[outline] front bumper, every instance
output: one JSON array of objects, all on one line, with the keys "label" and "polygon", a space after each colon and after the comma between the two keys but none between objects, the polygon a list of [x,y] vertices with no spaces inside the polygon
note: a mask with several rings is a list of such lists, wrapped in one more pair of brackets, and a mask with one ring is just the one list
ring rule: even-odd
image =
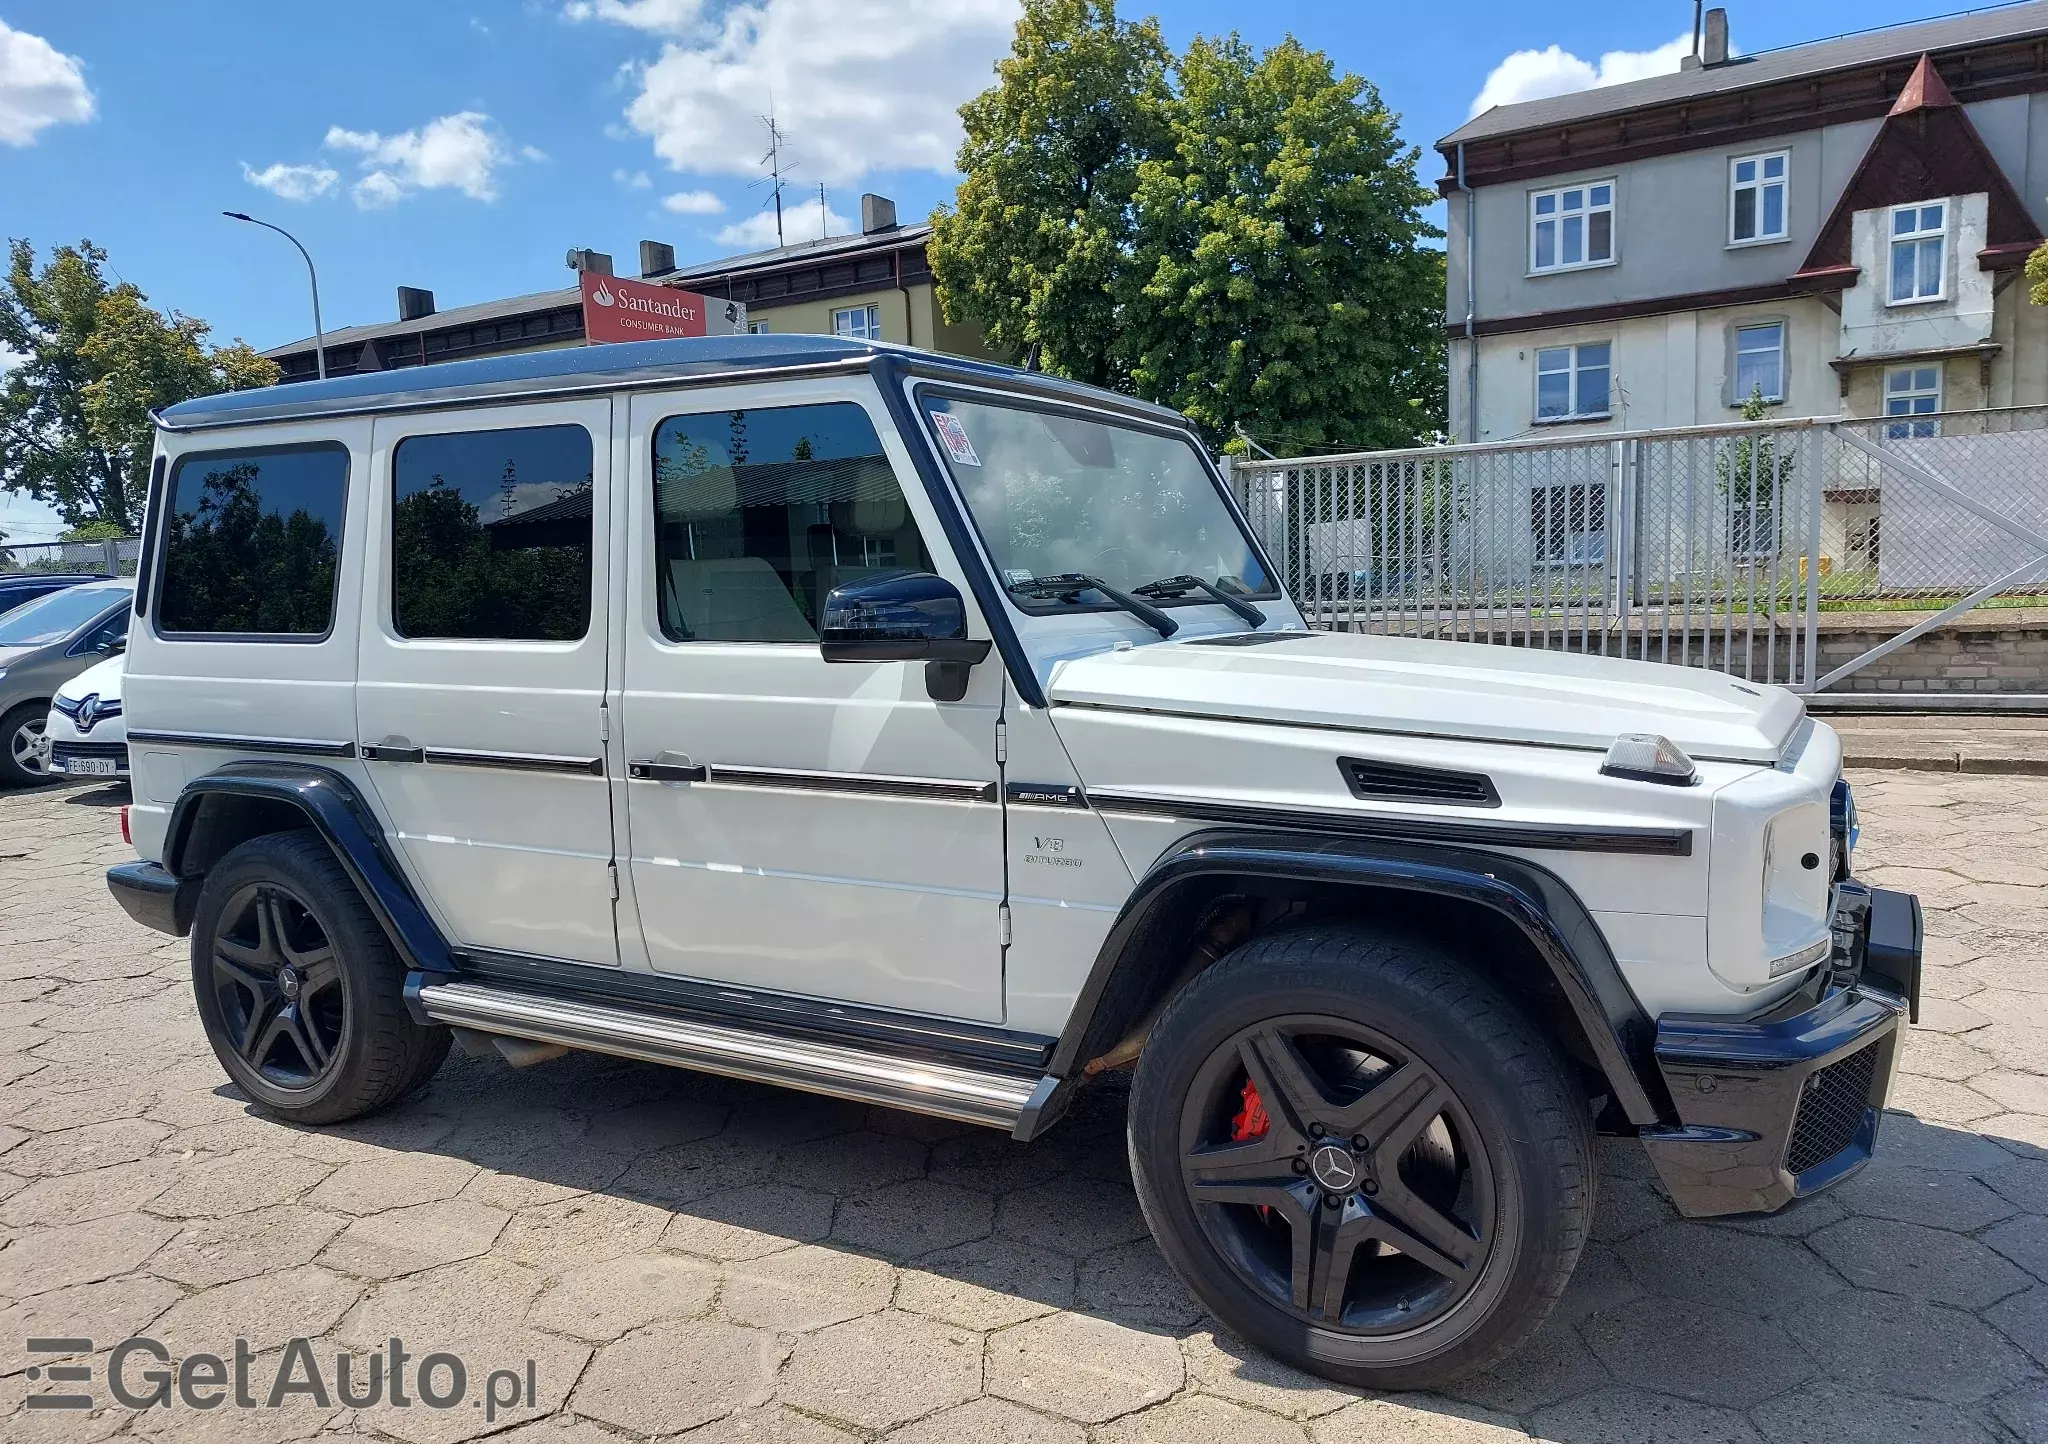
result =
[{"label": "front bumper", "polygon": [[1655,1055],[1681,1123],[1643,1131],[1641,1140],[1680,1212],[1689,1217],[1773,1210],[1846,1179],[1870,1160],[1892,1076],[1900,1033],[1910,1012],[1917,1016],[1922,934],[1918,900],[1846,880],[1837,887],[1835,950],[1828,970],[1794,998],[1750,1020],[1673,1014],[1658,1019]]}]

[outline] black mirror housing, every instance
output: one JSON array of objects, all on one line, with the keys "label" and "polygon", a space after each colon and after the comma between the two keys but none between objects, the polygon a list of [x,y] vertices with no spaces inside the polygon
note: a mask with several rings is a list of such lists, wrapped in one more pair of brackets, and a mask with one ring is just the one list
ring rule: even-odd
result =
[{"label": "black mirror housing", "polygon": [[820,651],[826,662],[924,661],[975,664],[986,658],[991,642],[967,638],[965,603],[958,589],[941,577],[927,573],[897,572],[864,579],[834,588],[825,601],[820,629]]}]

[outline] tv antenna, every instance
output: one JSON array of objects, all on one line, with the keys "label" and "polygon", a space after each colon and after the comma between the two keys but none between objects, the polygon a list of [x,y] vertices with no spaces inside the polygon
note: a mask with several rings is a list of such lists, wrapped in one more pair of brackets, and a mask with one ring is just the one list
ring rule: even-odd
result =
[{"label": "tv antenna", "polygon": [[774,115],[772,96],[770,111],[764,115],[757,117],[767,131],[769,140],[768,147],[760,162],[769,168],[768,177],[754,183],[770,185],[775,212],[778,249],[784,245],[784,217],[782,196],[787,170],[794,168],[785,166],[782,157],[782,149],[787,140],[787,134],[781,131]]},{"label": "tv antenna", "polygon": [[820,233],[820,240],[827,239],[829,232],[829,213],[826,187],[824,183],[820,182],[818,190],[820,209],[819,215]]}]

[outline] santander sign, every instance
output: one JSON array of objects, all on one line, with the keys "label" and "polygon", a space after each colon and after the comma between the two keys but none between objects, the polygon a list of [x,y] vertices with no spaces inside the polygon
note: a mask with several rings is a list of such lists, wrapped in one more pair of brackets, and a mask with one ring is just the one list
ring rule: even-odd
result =
[{"label": "santander sign", "polygon": [[585,271],[580,278],[586,340],[591,343],[631,341],[744,333],[746,329],[745,306],[667,287]]}]

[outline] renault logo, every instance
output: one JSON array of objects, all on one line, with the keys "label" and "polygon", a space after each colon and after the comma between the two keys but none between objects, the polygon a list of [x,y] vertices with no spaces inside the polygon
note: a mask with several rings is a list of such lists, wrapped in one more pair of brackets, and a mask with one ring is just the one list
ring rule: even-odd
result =
[{"label": "renault logo", "polygon": [[79,705],[76,718],[80,733],[88,733],[98,720],[100,709],[100,697],[95,693],[85,697]]}]

